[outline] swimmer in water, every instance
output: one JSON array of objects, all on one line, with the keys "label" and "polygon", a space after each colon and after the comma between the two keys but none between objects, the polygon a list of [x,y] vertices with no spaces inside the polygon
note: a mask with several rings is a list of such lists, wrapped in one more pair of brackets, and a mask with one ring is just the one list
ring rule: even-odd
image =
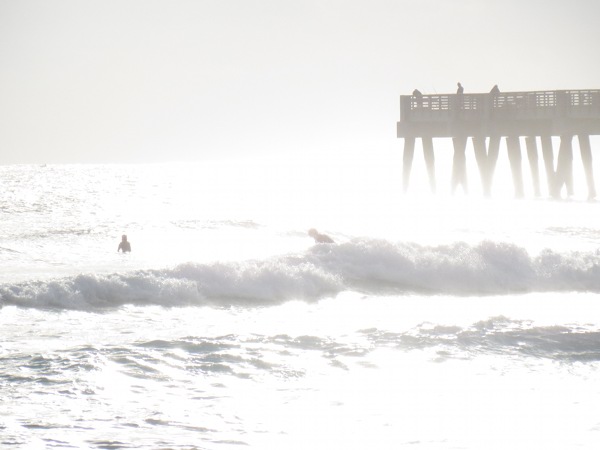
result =
[{"label": "swimmer in water", "polygon": [[316,229],[312,228],[312,229],[308,230],[308,235],[312,237],[315,241],[315,243],[334,243],[333,239],[332,239],[328,236],[324,234],[319,233]]},{"label": "swimmer in water", "polygon": [[119,244],[118,248],[118,252],[121,251],[124,253],[129,252],[131,252],[131,247],[130,243],[127,239],[127,237],[126,235],[122,235],[122,240]]}]

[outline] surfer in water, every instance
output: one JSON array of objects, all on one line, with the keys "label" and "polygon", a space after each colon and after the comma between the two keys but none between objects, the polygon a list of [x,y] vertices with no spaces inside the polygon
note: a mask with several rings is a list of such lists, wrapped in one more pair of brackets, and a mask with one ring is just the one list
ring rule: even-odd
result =
[{"label": "surfer in water", "polygon": [[328,236],[324,234],[319,233],[316,229],[312,228],[308,231],[308,235],[312,237],[315,241],[315,243],[334,243],[333,239],[332,239]]},{"label": "surfer in water", "polygon": [[130,243],[127,239],[127,237],[126,235],[122,235],[122,240],[119,244],[118,248],[118,252],[121,251],[124,253],[129,252],[131,252],[131,247]]}]

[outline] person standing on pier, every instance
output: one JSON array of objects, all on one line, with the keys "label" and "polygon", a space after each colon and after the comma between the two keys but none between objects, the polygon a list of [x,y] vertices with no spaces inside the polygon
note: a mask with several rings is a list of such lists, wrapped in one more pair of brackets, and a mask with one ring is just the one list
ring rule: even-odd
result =
[{"label": "person standing on pier", "polygon": [[422,106],[422,94],[418,89],[414,89],[412,93],[413,97],[415,97],[416,98],[417,106],[420,107]]}]

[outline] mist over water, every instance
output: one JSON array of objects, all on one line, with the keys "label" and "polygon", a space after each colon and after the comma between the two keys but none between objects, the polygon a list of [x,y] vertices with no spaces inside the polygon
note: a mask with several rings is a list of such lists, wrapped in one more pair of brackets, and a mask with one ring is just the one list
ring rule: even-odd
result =
[{"label": "mist over water", "polygon": [[[600,441],[600,423],[594,410],[600,399],[600,387],[595,381],[600,365],[600,325],[597,298],[600,287],[600,229],[597,225],[598,205],[576,198],[559,202],[529,199],[515,201],[499,171],[497,196],[487,201],[475,193],[449,196],[440,173],[439,196],[425,195],[417,164],[409,195],[401,195],[400,165],[381,164],[385,155],[376,152],[366,161],[355,155],[316,164],[316,154],[299,161],[234,161],[189,165],[5,166],[0,168],[0,330],[0,387],[4,396],[0,412],[0,443],[11,448],[179,448],[192,449],[253,448],[556,448],[596,448]],[[313,227],[333,238],[335,245],[315,244],[306,232]],[[134,250],[129,254],[116,253],[121,234],[127,234]]]},{"label": "mist over water", "polygon": [[[403,141],[398,139],[399,97],[415,91],[439,96],[441,108],[460,82],[464,89],[465,117],[477,112],[484,96],[495,84],[501,95],[499,117],[530,117],[535,102],[536,126],[551,125],[555,103],[557,115],[582,119],[594,110],[600,61],[593,51],[600,39],[597,1],[303,1],[5,0],[0,2],[0,164],[0,176],[0,449],[29,450],[273,450],[463,450],[598,449],[600,445],[599,203],[589,201],[577,138],[573,139],[574,195],[550,202],[545,174],[540,170],[541,197],[534,199],[528,149],[521,137],[524,198],[516,201],[505,138],[501,143],[490,199],[484,200],[472,141],[466,143],[467,192],[450,193],[454,152],[451,139],[434,139],[437,194],[431,195],[420,139],[416,144],[409,191],[403,195]],[[572,156],[554,137],[555,168]],[[319,245],[306,233],[313,228],[335,243]],[[122,235],[127,235],[133,252],[117,252]],[[546,166],[547,146],[538,146],[540,169]],[[600,136],[590,136],[592,150],[600,147]],[[594,174],[600,174],[600,158],[594,158]]]}]

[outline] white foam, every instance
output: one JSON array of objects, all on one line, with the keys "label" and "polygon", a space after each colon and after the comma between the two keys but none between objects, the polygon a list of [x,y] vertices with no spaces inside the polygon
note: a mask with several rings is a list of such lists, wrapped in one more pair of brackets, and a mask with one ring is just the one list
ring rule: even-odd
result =
[{"label": "white foam", "polygon": [[523,248],[507,243],[486,241],[473,245],[460,242],[442,246],[427,246],[370,239],[356,239],[339,245],[315,245],[303,253],[286,255],[257,260],[203,264],[186,263],[171,269],[135,271],[108,275],[86,274],[48,281],[34,281],[0,285],[1,303],[37,308],[97,309],[115,307],[126,304],[175,306],[186,305],[253,305],[276,304],[291,300],[313,300],[334,296],[343,291],[356,291],[374,295],[417,293],[423,295],[447,294],[465,296],[557,291],[600,292],[600,254],[588,252],[558,253],[548,249],[537,255],[531,255]]}]

